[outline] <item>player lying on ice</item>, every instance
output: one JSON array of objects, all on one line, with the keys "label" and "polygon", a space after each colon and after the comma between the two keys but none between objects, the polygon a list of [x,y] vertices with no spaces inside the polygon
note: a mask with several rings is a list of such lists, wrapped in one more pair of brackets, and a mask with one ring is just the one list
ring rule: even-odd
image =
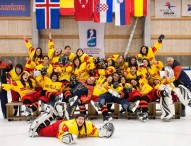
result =
[{"label": "player lying on ice", "polygon": [[54,118],[56,113],[55,112],[53,109],[48,112],[43,114],[42,114],[36,119],[34,121],[31,125],[29,131],[29,135],[30,137],[34,137],[36,133],[40,136],[47,137],[57,137],[60,141],[64,143],[71,144],[76,142],[77,138],[86,137],[104,137],[108,138],[112,136],[114,132],[115,129],[113,124],[111,123],[106,123],[103,125],[98,129],[91,121],[85,120],[85,115],[83,114],[79,114],[74,118],[76,119],[68,120],[60,120],[55,122],[51,124],[50,123]]}]

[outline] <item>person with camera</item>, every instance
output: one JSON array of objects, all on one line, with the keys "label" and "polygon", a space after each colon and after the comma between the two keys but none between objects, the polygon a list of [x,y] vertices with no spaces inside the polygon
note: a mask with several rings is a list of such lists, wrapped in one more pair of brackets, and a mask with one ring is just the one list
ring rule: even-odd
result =
[{"label": "person with camera", "polygon": [[46,74],[49,78],[50,77],[53,71],[53,67],[52,64],[50,64],[49,58],[46,54],[44,57],[43,55],[43,59],[42,64],[37,65],[35,68],[35,70],[42,70],[46,71]]}]

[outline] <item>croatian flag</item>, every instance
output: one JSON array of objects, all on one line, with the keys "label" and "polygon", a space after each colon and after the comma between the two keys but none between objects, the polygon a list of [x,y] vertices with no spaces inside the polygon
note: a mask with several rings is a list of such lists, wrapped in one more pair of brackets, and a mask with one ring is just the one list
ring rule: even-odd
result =
[{"label": "croatian flag", "polygon": [[130,24],[130,0],[115,0],[115,5],[114,3],[115,7],[115,25],[118,26],[122,25],[126,25]]},{"label": "croatian flag", "polygon": [[106,23],[107,22],[112,22],[112,13],[113,7],[112,9],[113,5],[113,0],[94,0],[94,22]]},{"label": "croatian flag", "polygon": [[35,0],[36,15],[37,29],[59,29],[60,27],[60,12],[59,14],[60,6],[60,0]]}]

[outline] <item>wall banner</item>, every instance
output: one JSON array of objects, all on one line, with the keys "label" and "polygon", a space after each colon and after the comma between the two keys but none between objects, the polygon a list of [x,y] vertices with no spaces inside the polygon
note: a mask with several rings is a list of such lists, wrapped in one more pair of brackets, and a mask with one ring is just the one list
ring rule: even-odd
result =
[{"label": "wall banner", "polygon": [[80,45],[80,49],[81,47],[84,51],[86,53],[95,57],[105,58],[104,49],[104,24],[102,23],[95,23],[91,21],[79,21],[78,24],[79,33]]},{"label": "wall banner", "polygon": [[181,16],[181,1],[179,0],[155,0],[155,17],[158,18],[180,18]]},{"label": "wall banner", "polygon": [[30,0],[0,0],[0,16],[30,16]]},{"label": "wall banner", "polygon": [[191,16],[191,0],[182,0],[182,16]]}]

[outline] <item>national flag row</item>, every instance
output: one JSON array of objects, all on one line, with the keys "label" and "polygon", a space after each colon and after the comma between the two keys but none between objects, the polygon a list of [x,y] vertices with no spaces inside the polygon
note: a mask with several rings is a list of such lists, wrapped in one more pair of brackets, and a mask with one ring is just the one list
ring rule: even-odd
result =
[{"label": "national flag row", "polygon": [[64,16],[74,16],[75,21],[92,21],[100,23],[107,23],[112,22],[113,9],[114,7],[115,15],[115,25],[117,26],[130,24],[130,16],[140,17],[142,16],[146,16],[147,14],[147,0],[35,0],[36,13],[37,21],[37,28],[40,29],[47,29],[51,28],[54,29],[58,29],[60,24],[59,23],[59,18],[60,14]]}]

